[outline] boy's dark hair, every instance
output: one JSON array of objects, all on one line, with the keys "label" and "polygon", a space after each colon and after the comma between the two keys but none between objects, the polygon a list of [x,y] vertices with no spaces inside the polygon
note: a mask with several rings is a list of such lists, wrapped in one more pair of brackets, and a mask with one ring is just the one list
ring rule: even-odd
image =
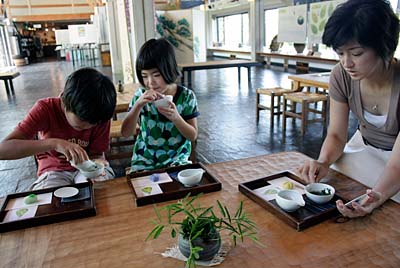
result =
[{"label": "boy's dark hair", "polygon": [[145,42],[139,50],[136,62],[136,74],[139,81],[145,87],[142,75],[142,70],[147,70],[157,68],[163,78],[167,84],[175,83],[179,75],[179,71],[176,60],[175,56],[175,52],[173,47],[166,39],[163,38],[159,39],[151,39]]},{"label": "boy's dark hair", "polygon": [[384,61],[388,61],[392,59],[398,43],[399,33],[399,20],[393,11],[388,1],[384,0],[349,0],[336,8],[332,15],[328,20],[322,38],[322,42],[326,45],[336,49],[354,39],[361,45],[367,47],[372,48]]},{"label": "boy's dark hair", "polygon": [[112,118],[116,104],[116,93],[115,86],[109,78],[93,68],[82,68],[72,73],[72,74],[68,77],[61,97],[66,110],[66,111],[71,112],[77,116],[81,120],[93,124],[106,122]]}]

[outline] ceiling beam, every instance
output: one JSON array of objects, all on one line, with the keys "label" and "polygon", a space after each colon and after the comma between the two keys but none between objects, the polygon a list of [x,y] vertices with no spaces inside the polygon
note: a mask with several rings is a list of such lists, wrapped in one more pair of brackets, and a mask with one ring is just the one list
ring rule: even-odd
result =
[{"label": "ceiling beam", "polygon": [[83,20],[90,20],[90,15],[92,15],[95,13],[81,13],[77,14],[56,14],[36,15],[15,16],[12,17],[18,22],[23,22],[27,21],[31,22],[42,21],[62,21]]}]

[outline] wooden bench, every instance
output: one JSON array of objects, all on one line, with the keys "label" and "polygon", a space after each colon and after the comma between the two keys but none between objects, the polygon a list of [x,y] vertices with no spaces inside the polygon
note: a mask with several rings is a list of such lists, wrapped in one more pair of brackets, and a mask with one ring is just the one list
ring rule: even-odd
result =
[{"label": "wooden bench", "polygon": [[7,94],[9,94],[11,88],[11,93],[15,94],[14,93],[14,89],[12,79],[19,76],[21,74],[17,71],[13,70],[6,70],[4,71],[0,70],[0,79],[4,81],[5,86]]},{"label": "wooden bench", "polygon": [[187,85],[190,86],[192,78],[192,71],[198,70],[213,69],[223,68],[238,67],[238,78],[239,84],[241,80],[240,71],[240,67],[244,67],[248,69],[248,81],[250,82],[251,75],[250,68],[254,66],[259,66],[263,65],[262,63],[257,61],[241,60],[222,60],[220,61],[215,61],[199,62],[183,64],[178,64],[179,68],[180,68],[182,73],[181,82],[184,86],[185,82],[185,71],[187,74]]}]

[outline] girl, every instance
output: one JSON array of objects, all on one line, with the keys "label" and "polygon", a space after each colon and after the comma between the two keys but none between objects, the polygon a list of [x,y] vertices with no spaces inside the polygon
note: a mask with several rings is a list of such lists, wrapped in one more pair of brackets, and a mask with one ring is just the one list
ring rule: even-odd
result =
[{"label": "girl", "polygon": [[[137,134],[131,162],[131,172],[162,168],[174,165],[182,165],[192,163],[188,160],[191,153],[191,142],[197,139],[197,116],[199,115],[196,97],[192,91],[182,86],[178,86],[175,82],[179,76],[179,72],[175,57],[175,53],[171,44],[166,39],[150,39],[140,48],[136,63],[136,74],[140,83],[143,87],[136,91],[130,105],[130,110],[122,125],[122,135],[126,137]],[[168,95],[173,96],[173,101],[165,99],[166,105],[156,106],[154,102],[163,98]],[[137,124],[139,124],[139,133],[135,133]]]}]

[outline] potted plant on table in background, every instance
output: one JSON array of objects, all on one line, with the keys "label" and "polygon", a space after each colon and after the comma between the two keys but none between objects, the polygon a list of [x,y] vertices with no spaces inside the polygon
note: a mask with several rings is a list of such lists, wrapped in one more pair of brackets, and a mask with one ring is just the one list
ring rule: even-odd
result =
[{"label": "potted plant on table in background", "polygon": [[[157,216],[157,220],[153,222],[156,226],[151,231],[146,239],[156,239],[165,228],[170,228],[172,238],[178,236],[178,246],[181,253],[187,258],[186,267],[196,267],[195,260],[210,260],[217,254],[221,246],[221,240],[220,231],[226,231],[233,241],[235,246],[238,239],[241,241],[246,237],[259,244],[257,236],[257,229],[256,225],[243,210],[243,204],[242,200],[234,215],[230,213],[227,207],[223,205],[217,200],[218,208],[218,214],[214,213],[214,206],[202,207],[196,200],[201,194],[194,197],[187,196],[173,204],[166,205],[159,210],[155,205],[155,211]],[[161,215],[161,210],[166,210],[166,216]]]}]

